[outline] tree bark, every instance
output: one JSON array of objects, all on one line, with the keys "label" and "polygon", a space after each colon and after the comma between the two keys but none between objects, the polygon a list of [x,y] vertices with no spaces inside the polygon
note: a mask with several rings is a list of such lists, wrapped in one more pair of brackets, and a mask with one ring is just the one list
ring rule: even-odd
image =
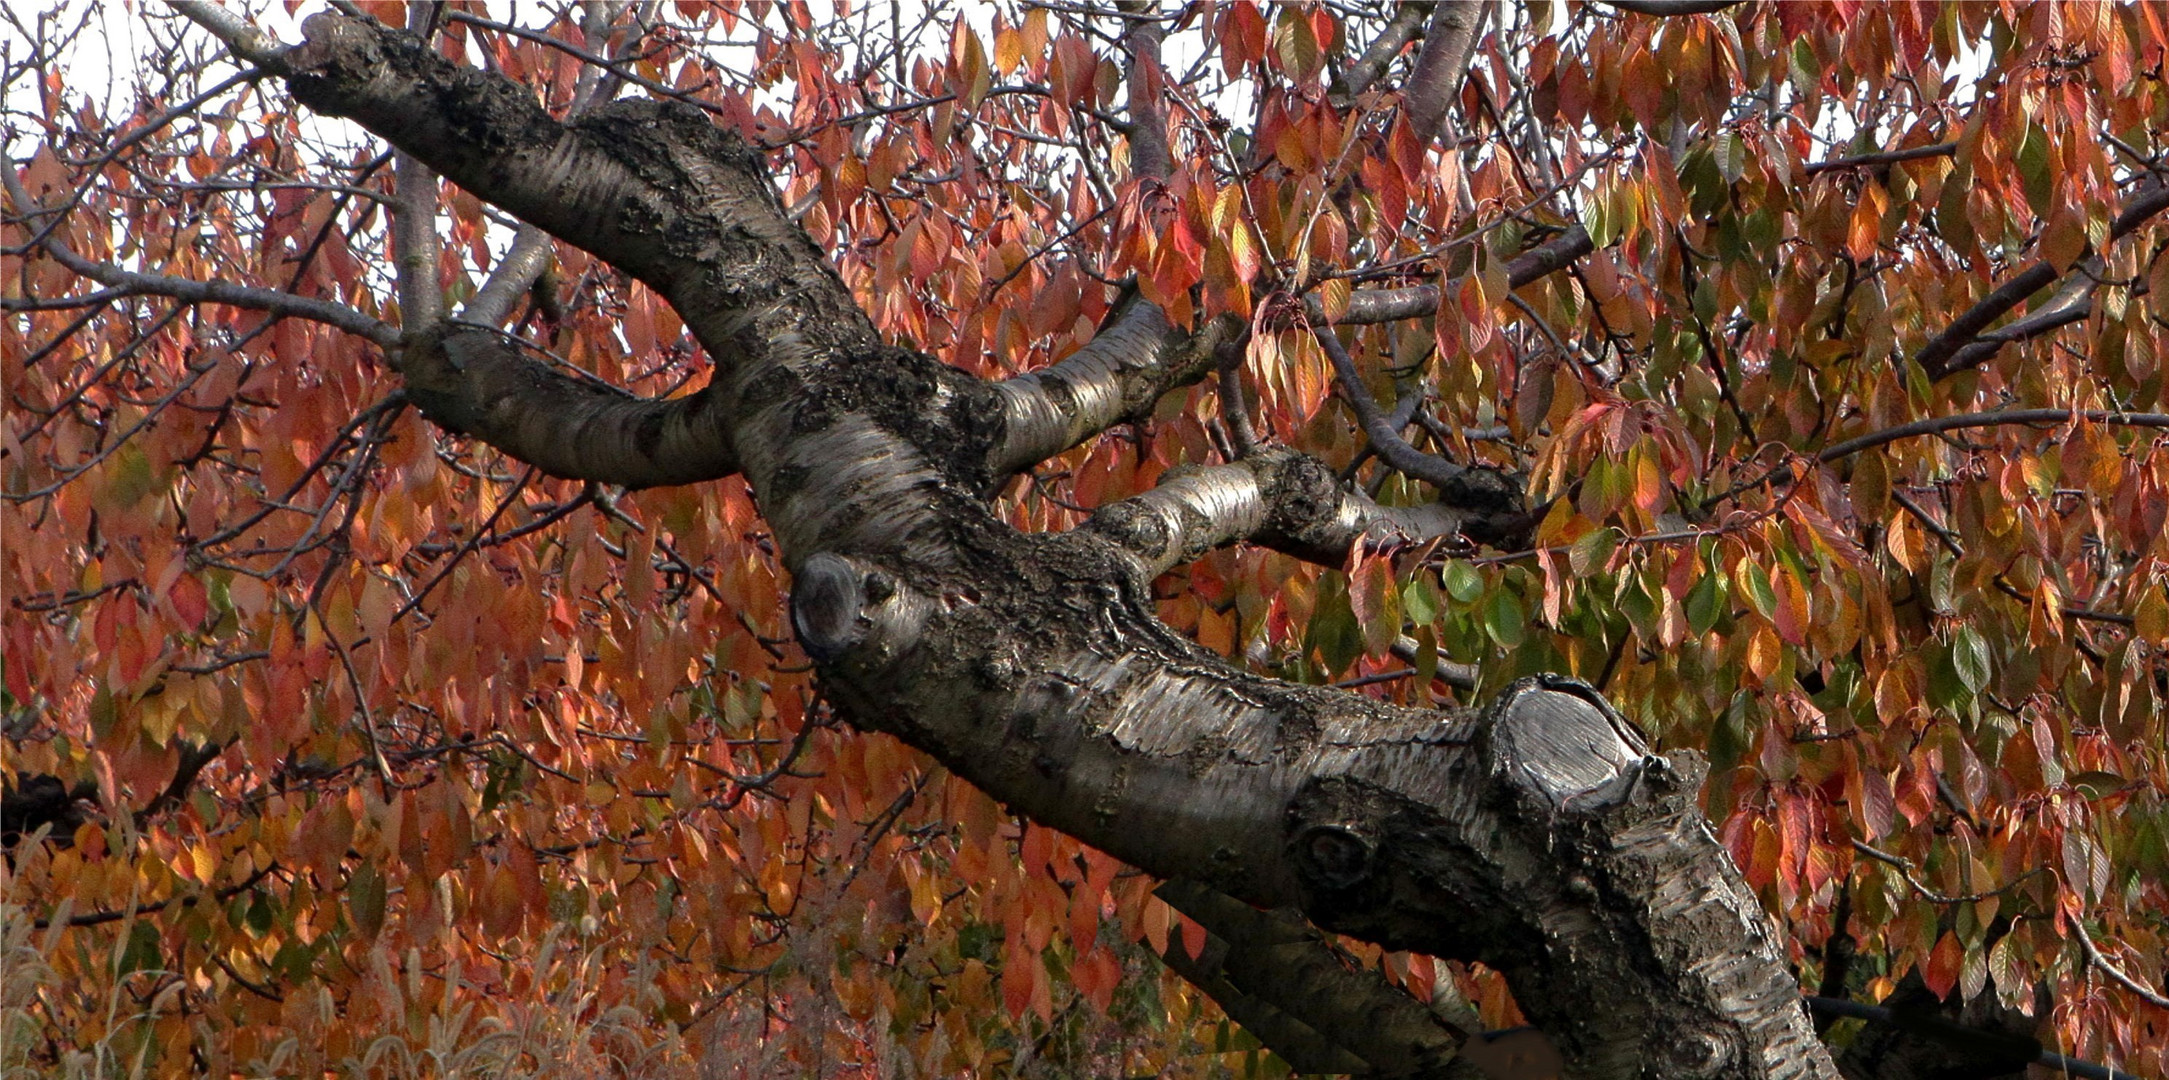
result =
[{"label": "tree bark", "polygon": [[[513,83],[450,63],[406,35],[358,20],[318,15],[290,59],[292,93],[311,108],[356,120],[475,194],[641,278],[674,305],[717,362],[713,382],[686,406],[461,389],[462,381],[529,377],[420,345],[405,370],[449,383],[416,398],[426,413],[527,455],[556,440],[550,471],[602,479],[736,469],[751,486],[794,581],[793,621],[831,696],[858,726],[895,733],[1018,811],[1162,877],[1185,877],[1260,908],[1298,907],[1316,925],[1396,948],[1482,961],[1506,972],[1521,1007],[1558,1047],[1574,1077],[1834,1077],[1832,1066],[1806,1021],[1775,930],[1699,814],[1700,759],[1657,754],[1596,694],[1570,682],[1524,681],[1484,712],[1416,710],[1240,671],[1157,621],[1149,582],[1157,569],[1213,543],[1293,537],[1324,521],[1352,536],[1340,504],[1289,508],[1306,490],[1284,461],[1143,496],[1127,517],[1060,535],[1022,535],[991,515],[984,499],[1005,472],[1135,413],[1128,389],[1112,405],[1080,403],[1067,376],[1001,388],[882,340],[818,249],[783,213],[758,154],[689,106],[619,103],[562,126]],[[1214,339],[1140,317],[1138,347],[1093,371],[1144,396],[1211,370]],[[1059,423],[1016,403],[1045,390]],[[491,402],[486,424],[456,402]]]}]

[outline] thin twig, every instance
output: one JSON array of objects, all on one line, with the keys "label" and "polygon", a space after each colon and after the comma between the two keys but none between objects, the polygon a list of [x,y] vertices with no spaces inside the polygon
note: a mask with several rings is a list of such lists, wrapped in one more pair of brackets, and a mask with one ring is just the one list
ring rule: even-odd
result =
[{"label": "thin twig", "polygon": [[482,538],[492,532],[497,522],[510,507],[538,471],[529,465],[489,517],[475,533],[452,557],[443,568],[394,613],[387,625],[395,625],[405,616],[417,608],[430,592],[449,575],[464,558],[478,547]]},{"label": "thin twig", "polygon": [[2044,867],[2035,867],[1997,888],[1967,895],[1952,896],[1939,893],[1918,879],[1915,866],[1910,859],[1883,851],[1857,839],[1850,842],[1856,852],[1899,869],[1902,877],[1922,898],[1937,904],[1952,904],[1974,902],[2004,893],[2036,875],[2047,872]]},{"label": "thin twig", "polygon": [[2145,1001],[2160,1008],[2169,1009],[2169,998],[2151,989],[2108,961],[2096,945],[2079,918],[2068,918],[2068,923],[2074,929],[2078,941],[2089,962],[2098,967],[2114,981]]}]

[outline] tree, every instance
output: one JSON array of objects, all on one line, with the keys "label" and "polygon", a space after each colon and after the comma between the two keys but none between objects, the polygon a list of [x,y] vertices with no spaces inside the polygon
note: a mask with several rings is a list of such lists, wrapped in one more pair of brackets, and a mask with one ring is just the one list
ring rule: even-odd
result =
[{"label": "tree", "polygon": [[[1801,1076],[1860,1075],[2018,1067],[2046,1044],[2154,1076],[2169,1068],[2165,1005],[2164,474],[2164,14],[2154,5],[1741,5],[1621,0],[1608,6],[1063,4],[931,12],[587,3],[514,25],[478,5],[339,4],[284,35],[205,2],[151,17],[132,105],[70,95],[84,30],[55,14],[15,27],[6,244],[6,528],[10,1067],[212,1072],[671,1071],[695,1057],[775,1072],[1208,1071],[1262,1043],[1300,1070],[1468,1075],[1523,1016],[1577,1076]],[[1833,1016],[1884,1000],[1908,1029],[1997,1026],[1927,1051]]]}]

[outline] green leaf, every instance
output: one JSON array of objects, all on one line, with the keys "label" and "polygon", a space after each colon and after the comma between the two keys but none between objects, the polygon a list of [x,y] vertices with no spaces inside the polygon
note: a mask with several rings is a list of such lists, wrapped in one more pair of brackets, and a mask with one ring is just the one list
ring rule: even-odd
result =
[{"label": "green leaf", "polygon": [[2099,799],[2122,790],[2129,782],[2123,777],[2113,772],[2095,770],[2082,772],[2069,778],[2069,783],[2078,788],[2092,799]]},{"label": "green leaf", "polygon": [[1750,741],[1747,725],[1751,708],[1749,696],[1746,691],[1737,691],[1712,726],[1706,752],[1710,760],[1711,775],[1724,775],[1737,765],[1747,751]]},{"label": "green leaf", "polygon": [[1822,63],[1816,54],[1808,36],[1802,36],[1795,39],[1791,52],[1789,76],[1797,94],[1805,98],[1816,98],[1821,80]]},{"label": "green leaf", "polygon": [[1385,652],[1400,633],[1404,621],[1398,591],[1395,587],[1389,562],[1383,559],[1367,560],[1350,582],[1350,600],[1361,630],[1365,651],[1376,654]]},{"label": "green leaf", "polygon": [[1526,619],[1519,599],[1506,589],[1493,593],[1484,610],[1484,627],[1488,635],[1502,647],[1510,649],[1519,647],[1526,640]]},{"label": "green leaf", "polygon": [[2029,204],[2036,214],[2046,216],[2052,208],[2054,181],[2050,168],[2048,138],[2038,123],[2029,123],[2024,142],[2019,146],[2015,158],[2022,179]]},{"label": "green leaf", "polygon": [[138,917],[133,923],[126,945],[119,958],[117,975],[126,975],[135,971],[158,970],[162,968],[161,942],[158,928],[151,919]]},{"label": "green leaf", "polygon": [[1298,82],[1307,82],[1316,76],[1322,65],[1322,53],[1307,17],[1293,5],[1284,9],[1274,29],[1275,46],[1282,69]]},{"label": "green leaf", "polygon": [[1729,197],[1729,186],[1719,168],[1714,154],[1709,145],[1703,144],[1689,152],[1681,163],[1680,176],[1683,188],[1688,195],[1690,212],[1698,216],[1706,216],[1715,213],[1726,205]]},{"label": "green leaf", "polygon": [[1427,577],[1417,577],[1408,582],[1401,590],[1403,610],[1408,620],[1419,627],[1429,627],[1437,622],[1442,606],[1437,586]]},{"label": "green leaf", "polygon": [[386,903],[386,889],[384,880],[373,862],[364,860],[348,880],[347,897],[350,915],[357,929],[367,938],[374,938],[383,925]]},{"label": "green leaf", "polygon": [[1364,650],[1364,639],[1356,616],[1350,604],[1343,574],[1328,574],[1321,580],[1318,598],[1307,632],[1307,644],[1320,655],[1324,673],[1329,677],[1338,677]]},{"label": "green leaf", "polygon": [[1929,704],[1935,708],[1948,711],[1959,711],[1971,698],[1962,678],[1958,675],[1950,646],[1936,642],[1923,650],[1926,669]]},{"label": "green leaf", "polygon": [[243,916],[246,925],[259,937],[274,927],[276,913],[267,894],[258,892]]},{"label": "green leaf", "polygon": [[1935,231],[1959,253],[1969,252],[1977,245],[1977,239],[1967,204],[1974,186],[1970,160],[1962,155],[1955,167],[1945,178],[1936,208]]},{"label": "green leaf", "polygon": [[169,485],[167,478],[152,468],[148,454],[137,444],[131,441],[113,456],[110,475],[112,479],[107,495],[117,505],[124,508],[132,507],[148,496],[163,493]]},{"label": "green leaf", "polygon": [[1744,174],[1747,158],[1747,145],[1745,139],[1736,133],[1727,133],[1716,140],[1713,148],[1714,162],[1721,177],[1727,185],[1739,181]]},{"label": "green leaf", "polygon": [[1717,625],[1724,612],[1725,591],[1723,575],[1706,571],[1699,577],[1686,598],[1685,610],[1693,636],[1700,637],[1706,635]]},{"label": "green leaf", "polygon": [[1480,597],[1484,589],[1484,579],[1472,564],[1462,560],[1450,560],[1441,572],[1442,583],[1449,597],[1460,604],[1471,604]]},{"label": "green leaf", "polygon": [[1589,201],[1586,228],[1595,247],[1601,250],[1609,246],[1615,237],[1614,222],[1609,192],[1601,192]]},{"label": "green leaf", "polygon": [[1577,575],[1585,575],[1604,569],[1617,544],[1621,534],[1616,528],[1606,527],[1591,531],[1573,543],[1570,549],[1569,558],[1570,565]]},{"label": "green leaf", "polygon": [[1988,645],[1978,632],[1968,625],[1959,629],[1952,642],[1952,665],[1959,680],[1971,694],[1976,695],[1988,686],[1991,670],[1991,659]]}]

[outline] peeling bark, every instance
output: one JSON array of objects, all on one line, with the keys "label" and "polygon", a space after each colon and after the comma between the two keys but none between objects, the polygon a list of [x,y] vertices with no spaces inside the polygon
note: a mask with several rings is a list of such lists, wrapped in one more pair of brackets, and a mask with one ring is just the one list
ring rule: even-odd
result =
[{"label": "peeling bark", "polygon": [[1129,550],[1153,576],[1220,546],[1246,541],[1326,565],[1342,565],[1358,543],[1405,544],[1510,526],[1522,517],[1509,508],[1493,515],[1444,502],[1411,507],[1387,507],[1342,487],[1323,461],[1277,447],[1228,465],[1183,470],[1165,478],[1151,491],[1101,508],[1085,526]]},{"label": "peeling bark", "polygon": [[1215,369],[1215,348],[1222,343],[1235,341],[1245,329],[1239,320],[1224,316],[1197,333],[1173,326],[1158,306],[1134,297],[1086,346],[1054,365],[994,384],[1002,397],[1003,435],[991,448],[987,470],[1000,479],[1067,450],[1119,423],[1145,417],[1165,392],[1197,382]]},{"label": "peeling bark", "polygon": [[1212,370],[1216,330],[1189,336],[1142,309],[1115,320],[1100,350],[1000,387],[882,341],[821,254],[781,210],[756,153],[689,107],[629,102],[559,125],[513,84],[447,62],[407,36],[349,19],[318,15],[292,59],[294,94],[315,109],[356,119],[460,185],[641,278],[677,307],[718,365],[696,404],[638,402],[523,385],[533,374],[488,337],[461,333],[414,349],[404,362],[431,414],[575,475],[670,477],[737,468],[750,485],[794,579],[793,621],[833,700],[858,726],[894,733],[1021,813],[1162,877],[1187,877],[1257,907],[1297,907],[1316,924],[1395,948],[1483,961],[1507,973],[1522,1008],[1558,1046],[1575,1077],[1828,1077],[1835,1074],[1804,1018],[1774,930],[1695,806],[1703,766],[1693,755],[1655,756],[1603,700],[1575,684],[1529,680],[1484,712],[1418,710],[1242,672],[1157,621],[1149,582],[1155,570],[1201,544],[1250,535],[1327,549],[1370,527],[1298,459],[1273,455],[1181,479],[1072,534],[1022,535],[994,518],[981,500],[1002,476]]}]

